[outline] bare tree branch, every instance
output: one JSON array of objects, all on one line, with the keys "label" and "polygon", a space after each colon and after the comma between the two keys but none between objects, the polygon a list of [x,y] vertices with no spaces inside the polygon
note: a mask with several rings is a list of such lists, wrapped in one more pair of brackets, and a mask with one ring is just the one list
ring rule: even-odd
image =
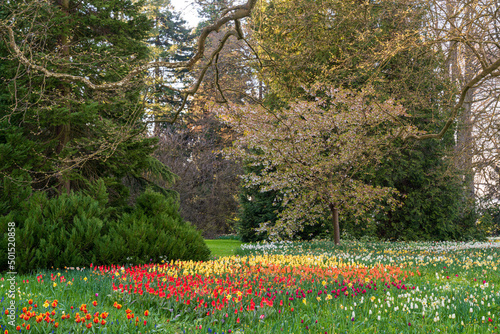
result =
[{"label": "bare tree branch", "polygon": [[479,83],[484,79],[496,71],[500,66],[500,58],[493,63],[478,74],[465,84],[461,91],[459,101],[455,104],[447,121],[444,126],[439,133],[434,134],[414,135],[410,135],[405,138],[409,139],[412,138],[417,140],[430,139],[441,139],[449,128],[454,122],[459,111],[463,105],[468,91]]},{"label": "bare tree branch", "polygon": [[[86,77],[54,72],[44,67],[29,60],[20,49],[15,40],[14,31],[14,24],[7,25],[5,21],[0,23],[0,31],[6,32],[7,36],[7,41],[12,53],[22,64],[31,69],[41,72],[47,77],[53,77],[61,80],[73,82],[80,82],[84,84],[89,88],[95,90],[110,90],[120,88],[126,86],[132,78],[149,69],[154,68],[187,69],[191,70],[204,56],[206,38],[213,32],[217,32],[222,26],[231,21],[236,21],[250,16],[257,0],[248,0],[247,3],[227,9],[223,14],[223,16],[210,25],[203,29],[197,43],[196,53],[188,61],[171,63],[173,62],[157,61],[148,63],[134,68],[124,77],[120,81],[98,84],[94,83]],[[220,42],[216,52],[212,53],[210,60],[204,67],[208,68],[216,54],[221,50],[228,38],[232,35],[239,39],[243,38],[239,24],[240,23],[236,23],[236,30],[229,31]],[[194,85],[188,89],[183,91],[186,95],[184,98],[195,93],[206,71],[204,69]]]},{"label": "bare tree branch", "polygon": [[223,92],[220,85],[219,80],[219,75],[218,62],[219,54],[216,55],[214,67],[215,67],[215,84],[217,88],[217,89],[221,95],[222,99],[220,102],[222,103],[226,103],[227,101]]}]

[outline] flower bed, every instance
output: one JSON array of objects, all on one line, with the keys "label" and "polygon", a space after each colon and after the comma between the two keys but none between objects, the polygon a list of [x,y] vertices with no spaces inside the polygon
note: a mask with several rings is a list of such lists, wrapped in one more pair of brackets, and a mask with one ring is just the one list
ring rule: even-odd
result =
[{"label": "flower bed", "polygon": [[[351,243],[335,248],[329,241],[243,245],[243,256],[224,257],[208,262],[181,261],[130,267],[93,267],[83,270],[58,270],[17,278],[15,324],[21,332],[54,333],[104,332],[109,333],[235,333],[239,332],[254,333],[334,333],[338,332],[371,333],[377,331],[418,333],[428,331],[475,333],[498,332],[499,303],[500,299],[498,267],[500,243]],[[1,288],[3,296],[0,303],[5,314],[0,321],[3,331],[18,332],[9,323],[8,283],[5,279]]]}]

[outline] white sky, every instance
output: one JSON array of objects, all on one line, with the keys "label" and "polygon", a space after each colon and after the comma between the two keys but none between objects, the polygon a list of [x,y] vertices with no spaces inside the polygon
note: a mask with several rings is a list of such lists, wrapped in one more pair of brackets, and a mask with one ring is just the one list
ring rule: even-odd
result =
[{"label": "white sky", "polygon": [[195,7],[192,0],[171,0],[171,4],[172,4],[175,10],[175,11],[180,13],[183,19],[187,21],[187,25],[191,28],[193,28],[198,24],[199,20]]}]

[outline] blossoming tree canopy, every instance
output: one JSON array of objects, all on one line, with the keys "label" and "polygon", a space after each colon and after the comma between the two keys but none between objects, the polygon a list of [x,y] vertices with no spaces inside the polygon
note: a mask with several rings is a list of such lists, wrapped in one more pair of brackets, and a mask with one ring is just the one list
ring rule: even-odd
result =
[{"label": "blossoming tree canopy", "polygon": [[408,116],[402,106],[391,100],[380,102],[374,96],[373,88],[358,92],[338,88],[317,86],[309,91],[310,99],[291,102],[287,107],[271,110],[261,105],[240,105],[230,104],[217,110],[219,115],[241,135],[227,153],[228,157],[244,160],[254,166],[262,166],[261,173],[250,173],[244,176],[245,186],[259,186],[262,191],[277,190],[282,194],[284,207],[275,225],[261,224],[260,229],[268,231],[271,240],[291,237],[307,224],[325,216],[325,212],[330,213],[336,244],[340,243],[338,212],[342,210],[360,217],[373,210],[381,208],[383,202],[394,208],[397,202],[393,188],[376,187],[361,181],[356,176],[377,164],[381,159],[389,141],[413,132],[413,127],[404,125],[404,121]]}]

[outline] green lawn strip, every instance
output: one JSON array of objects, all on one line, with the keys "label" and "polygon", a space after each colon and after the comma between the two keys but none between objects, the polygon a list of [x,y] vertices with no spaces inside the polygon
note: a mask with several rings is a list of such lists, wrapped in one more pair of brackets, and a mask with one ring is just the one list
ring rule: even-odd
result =
[{"label": "green lawn strip", "polygon": [[218,239],[214,240],[204,240],[211,251],[213,256],[218,257],[228,256],[232,256],[236,254],[236,250],[241,246],[242,242],[238,240],[227,240]]}]

